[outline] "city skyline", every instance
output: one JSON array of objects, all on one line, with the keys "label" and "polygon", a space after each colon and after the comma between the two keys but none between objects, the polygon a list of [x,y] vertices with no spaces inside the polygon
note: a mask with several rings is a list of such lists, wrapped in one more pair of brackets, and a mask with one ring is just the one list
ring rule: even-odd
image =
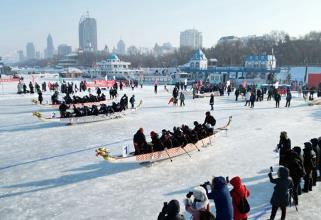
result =
[{"label": "city skyline", "polygon": [[0,36],[0,56],[17,55],[17,51],[24,48],[27,42],[33,42],[37,51],[43,51],[46,47],[46,38],[50,32],[56,45],[67,44],[78,49],[78,25],[81,16],[89,10],[90,16],[96,19],[97,25],[98,50],[102,50],[106,45],[110,48],[116,47],[118,41],[122,39],[128,47],[132,45],[151,48],[157,43],[161,44],[169,41],[173,46],[178,47],[180,31],[194,28],[203,33],[203,47],[210,47],[216,44],[218,39],[223,36],[233,35],[237,36],[260,35],[276,30],[282,30],[293,36],[301,36],[311,31],[320,31],[321,27],[320,21],[321,17],[318,12],[320,3],[316,0],[309,0],[304,3],[296,4],[289,0],[284,0],[280,2],[276,0],[271,0],[268,5],[258,4],[258,1],[250,0],[242,1],[242,5],[236,0],[230,0],[223,2],[207,0],[201,0],[197,2],[178,0],[172,1],[168,0],[156,1],[139,0],[135,1],[123,0],[117,1],[111,0],[107,1],[95,0],[89,2],[72,0],[67,2],[60,0],[52,2],[45,2],[38,0],[23,1],[13,0],[2,0],[1,5],[3,11],[0,15],[1,22],[0,29],[5,31]]}]

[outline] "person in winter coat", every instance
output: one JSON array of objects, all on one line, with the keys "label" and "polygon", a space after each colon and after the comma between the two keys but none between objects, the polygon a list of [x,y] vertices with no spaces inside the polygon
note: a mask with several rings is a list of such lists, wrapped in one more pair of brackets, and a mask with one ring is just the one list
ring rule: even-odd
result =
[{"label": "person in winter coat", "polygon": [[303,150],[303,157],[305,172],[306,174],[304,178],[304,188],[302,191],[307,193],[312,190],[313,181],[313,177],[312,173],[316,166],[316,155],[314,151],[313,152],[312,144],[309,142],[305,142],[304,144],[305,148]]},{"label": "person in winter coat", "polygon": [[152,131],[151,130],[150,136],[152,140],[153,150],[154,151],[160,151],[164,150],[164,147],[160,139],[158,134],[156,132]]},{"label": "person in winter coat", "polygon": [[31,81],[30,80],[29,87],[30,93],[33,94],[34,92],[34,87]]},{"label": "person in winter coat", "polygon": [[214,110],[214,106],[213,108],[214,104],[214,94],[211,94],[210,98],[210,102],[209,103],[211,107],[211,110]]},{"label": "person in winter coat", "polygon": [[[319,159],[320,163],[319,164],[319,168],[318,168],[320,172],[321,175],[321,152],[320,154],[320,158]],[[318,144],[321,149],[321,137],[319,137],[318,140]],[[318,178],[321,179],[321,176]]]},{"label": "person in winter coat", "polygon": [[146,139],[144,134],[144,130],[143,128],[139,128],[139,129],[134,136],[133,141],[134,146],[135,150],[135,155],[151,152],[151,150],[150,145],[147,144]]},{"label": "person in winter coat", "polygon": [[288,91],[287,94],[286,99],[286,103],[285,107],[290,107],[290,103],[292,98],[292,95],[290,91]]},{"label": "person in winter coat", "polygon": [[235,101],[238,101],[238,98],[240,93],[239,89],[236,89],[235,92],[235,97],[236,97]]},{"label": "person in winter coat", "polygon": [[290,150],[291,150],[291,141],[289,137],[288,139],[287,133],[286,131],[282,131],[280,135],[280,138],[279,143],[276,150],[279,151],[279,165],[283,165],[284,167],[284,161],[285,153]]},{"label": "person in winter coat", "polygon": [[247,106],[247,103],[250,107],[250,99],[251,95],[250,91],[246,91],[245,98],[245,102],[246,100],[245,106]]},{"label": "person in winter coat", "polygon": [[215,123],[216,125],[216,121],[215,118],[209,113],[211,112],[206,112],[206,115],[203,125],[207,127],[208,128],[208,132],[212,134],[213,134]]},{"label": "person in winter coat", "polygon": [[38,100],[40,104],[42,104],[43,98],[41,90],[38,90]]},{"label": "person in winter coat", "polygon": [[293,187],[292,191],[294,203],[296,205],[298,205],[298,196],[301,191],[300,182],[301,182],[301,178],[304,177],[305,173],[303,162],[298,154],[294,150],[290,150],[286,153],[284,161],[285,162],[284,166],[288,168],[290,173],[290,177],[292,178],[293,183]]},{"label": "person in winter coat", "polygon": [[254,104],[256,99],[255,93],[253,92],[252,92],[250,97],[250,101],[251,105],[250,108],[254,108]]},{"label": "person in winter coat", "polygon": [[271,199],[270,202],[272,206],[271,217],[270,215],[270,220],[274,220],[275,217],[277,212],[278,208],[281,208],[282,213],[281,216],[281,220],[285,220],[286,214],[286,208],[289,204],[289,189],[293,188],[293,184],[291,178],[289,178],[289,171],[288,169],[284,167],[280,167],[278,170],[278,178],[274,179],[271,172],[268,175],[271,183],[275,184],[274,191]]},{"label": "person in winter coat", "polygon": [[213,178],[211,186],[212,190],[209,194],[205,185],[201,185],[206,189],[208,199],[213,199],[215,204],[216,212],[216,220],[232,220],[233,218],[233,209],[231,196],[229,191],[227,185],[225,178],[220,176],[221,177],[215,177]]},{"label": "person in winter coat", "polygon": [[[187,197],[184,201],[185,206],[185,210],[191,214],[192,216],[192,220],[200,220],[201,218],[201,210],[202,212],[205,211],[210,212],[209,200],[208,199],[206,192],[204,188],[200,186],[196,187],[195,187],[192,192],[188,193],[186,197]],[[194,200],[193,202],[190,197],[192,196],[193,194]],[[220,219],[215,218],[218,220]]]},{"label": "person in winter coat", "polygon": [[185,220],[185,218],[183,215],[179,214],[180,210],[180,206],[178,201],[176,200],[172,200],[167,204],[168,203],[164,203],[164,205],[162,211],[160,212],[158,217],[157,220]]},{"label": "person in winter coat", "polygon": [[131,105],[132,110],[134,108],[135,100],[135,95],[132,95],[132,96],[129,101],[130,101]]},{"label": "person in winter coat", "polygon": [[274,97],[276,104],[276,108],[279,108],[280,100],[281,100],[281,96],[278,92],[277,89],[274,96]]},{"label": "person in winter coat", "polygon": [[180,106],[183,106],[181,105],[185,106],[185,101],[184,103],[185,97],[185,96],[182,91],[180,94],[179,100],[180,98]]},{"label": "person in winter coat", "polygon": [[249,197],[250,193],[246,186],[242,184],[242,182],[239,176],[235,176],[237,177],[232,178],[230,182],[230,183],[233,187],[233,191],[232,189],[230,192],[232,199],[233,208],[234,212],[233,214],[234,218],[232,219],[237,220],[247,220],[248,216],[247,212],[243,214],[239,211],[238,207],[242,198],[246,198]]},{"label": "person in winter coat", "polygon": [[317,170],[319,169],[320,165],[320,155],[321,151],[320,153],[320,148],[318,144],[318,139],[316,138],[311,139],[310,141],[312,144],[313,151],[315,152],[316,156],[316,167],[314,168],[312,173],[313,177],[313,186],[315,186],[317,181]]}]

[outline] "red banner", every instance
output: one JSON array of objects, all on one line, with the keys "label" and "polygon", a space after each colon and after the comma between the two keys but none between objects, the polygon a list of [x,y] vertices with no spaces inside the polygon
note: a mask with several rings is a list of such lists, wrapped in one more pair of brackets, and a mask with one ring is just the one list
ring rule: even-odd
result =
[{"label": "red banner", "polygon": [[19,80],[19,78],[10,78],[6,79],[0,79],[0,82],[18,82]]},{"label": "red banner", "polygon": [[86,82],[86,85],[88,88],[93,87],[104,87],[108,88],[112,87],[115,83],[117,81],[113,80],[95,80],[92,82]]}]

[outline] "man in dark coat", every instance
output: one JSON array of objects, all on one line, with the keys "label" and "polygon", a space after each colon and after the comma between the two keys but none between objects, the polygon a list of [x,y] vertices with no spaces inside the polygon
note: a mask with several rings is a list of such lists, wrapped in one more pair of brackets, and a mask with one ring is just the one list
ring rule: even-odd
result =
[{"label": "man in dark coat", "polygon": [[150,146],[147,144],[146,139],[145,137],[143,128],[139,128],[139,129],[134,136],[133,141],[133,142],[135,149],[135,155],[151,152]]},{"label": "man in dark coat", "polygon": [[235,92],[235,97],[236,97],[235,101],[238,101],[238,98],[240,93],[239,89],[236,89]]},{"label": "man in dark coat", "polygon": [[131,108],[133,109],[134,108],[135,100],[135,95],[132,95],[132,96],[129,101],[131,104]]},{"label": "man in dark coat", "polygon": [[210,99],[210,103],[209,101],[211,108],[211,110],[214,110],[214,106],[213,108],[214,104],[214,94],[211,94]]},{"label": "man in dark coat", "polygon": [[277,89],[274,96],[274,97],[276,104],[276,108],[279,108],[280,100],[281,100],[281,96],[278,92]]},{"label": "man in dark coat", "polygon": [[153,150],[154,151],[162,151],[164,150],[164,146],[161,141],[158,134],[156,132],[152,131],[151,130],[150,136],[152,140]]},{"label": "man in dark coat", "polygon": [[251,104],[250,108],[254,108],[254,104],[256,100],[256,97],[254,92],[251,92],[250,100],[250,104]]},{"label": "man in dark coat", "polygon": [[66,112],[69,107],[65,104],[65,103],[64,101],[61,105],[60,103],[59,109],[60,113],[60,117],[62,118],[65,118],[66,116]]},{"label": "man in dark coat", "polygon": [[313,179],[312,173],[316,166],[316,156],[314,150],[313,152],[312,144],[309,142],[305,142],[304,145],[305,147],[303,151],[304,151],[303,157],[304,159],[304,166],[306,174],[304,178],[304,189],[301,191],[308,193],[306,192],[312,191]]},{"label": "man in dark coat", "polygon": [[292,191],[294,203],[296,205],[298,205],[298,198],[299,192],[302,190],[298,187],[300,187],[300,182],[302,177],[304,177],[305,173],[303,163],[301,159],[297,153],[293,150],[288,150],[285,156],[284,162],[285,162],[284,166],[288,168],[290,173],[290,177],[292,178],[293,183],[293,187]]},{"label": "man in dark coat", "polygon": [[211,112],[206,112],[206,115],[203,125],[207,127],[208,128],[208,132],[212,134],[213,134],[214,130],[214,125],[215,127],[216,122],[215,118],[209,113]]},{"label": "man in dark coat", "polygon": [[38,100],[40,104],[42,104],[43,98],[41,90],[38,90]]},{"label": "man in dark coat", "polygon": [[287,132],[283,131],[282,131],[280,135],[279,145],[278,143],[277,148],[278,151],[279,149],[279,165],[283,165],[284,167],[284,161],[285,153],[290,150],[291,150],[291,141],[289,137],[288,139]]},{"label": "man in dark coat", "polygon": [[289,178],[289,171],[288,169],[284,167],[280,167],[278,171],[278,179],[273,179],[271,171],[268,175],[271,183],[275,184],[274,191],[271,199],[270,202],[272,206],[272,210],[270,218],[270,220],[274,220],[275,216],[277,212],[278,208],[281,208],[282,213],[281,218],[281,220],[285,220],[286,214],[286,208],[289,204],[289,189],[293,188],[293,184],[291,178]]},{"label": "man in dark coat", "polygon": [[169,132],[164,129],[162,131],[162,135],[160,139],[162,143],[165,148],[169,148],[168,149],[173,147],[172,140],[171,140],[172,138]]},{"label": "man in dark coat", "polygon": [[292,98],[291,92],[289,90],[287,93],[286,99],[286,103],[285,107],[290,107],[290,103]]},{"label": "man in dark coat", "polygon": [[316,155],[316,166],[313,170],[312,172],[313,178],[313,186],[316,186],[317,178],[317,170],[319,169],[320,165],[320,147],[318,145],[318,139],[316,138],[311,139],[310,141],[312,144],[312,148]]}]

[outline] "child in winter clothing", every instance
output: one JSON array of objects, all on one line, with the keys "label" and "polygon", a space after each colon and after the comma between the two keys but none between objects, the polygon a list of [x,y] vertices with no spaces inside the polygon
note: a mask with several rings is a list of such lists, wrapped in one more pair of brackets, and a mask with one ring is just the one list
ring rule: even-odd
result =
[{"label": "child in winter clothing", "polygon": [[289,171],[288,169],[284,167],[280,167],[278,171],[278,178],[274,179],[271,172],[268,174],[271,183],[276,184],[274,188],[274,191],[270,202],[272,206],[272,210],[270,218],[270,220],[274,220],[275,217],[277,212],[278,208],[281,208],[282,213],[281,218],[281,220],[285,220],[286,214],[286,208],[289,204],[289,189],[294,187],[291,179],[289,176]]},{"label": "child in winter clothing", "polygon": [[246,186],[242,184],[242,182],[239,176],[237,176],[231,179],[230,183],[233,187],[233,189],[230,193],[232,198],[233,208],[234,212],[233,217],[234,215],[234,220],[247,220],[248,216],[248,214],[246,213],[241,214],[238,207],[242,198],[245,198],[249,197],[250,193]]}]

